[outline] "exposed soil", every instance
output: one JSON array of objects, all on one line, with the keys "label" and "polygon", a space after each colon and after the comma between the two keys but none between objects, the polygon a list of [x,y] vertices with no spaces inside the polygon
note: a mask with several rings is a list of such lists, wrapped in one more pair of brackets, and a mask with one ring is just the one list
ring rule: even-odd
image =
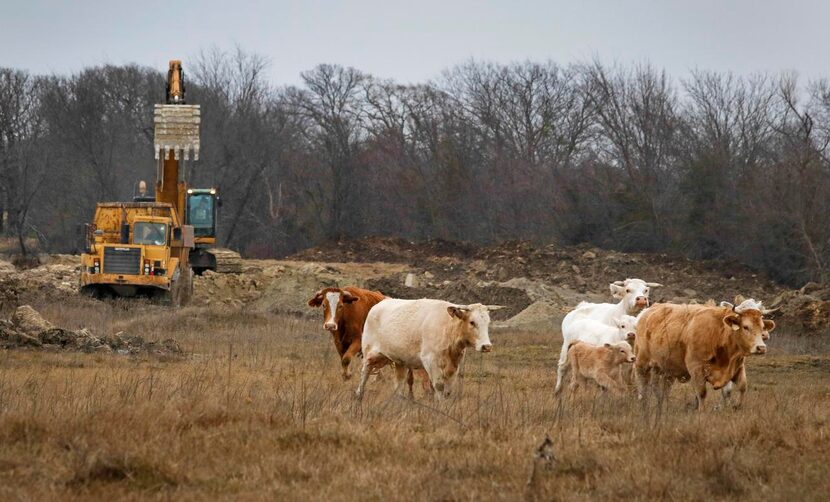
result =
[{"label": "exposed soil", "polygon": [[[492,314],[497,326],[536,330],[557,330],[563,315],[581,301],[612,301],[607,284],[633,276],[665,285],[652,291],[653,302],[695,302],[731,300],[738,294],[764,301],[767,306],[780,309],[774,317],[782,329],[807,334],[824,334],[830,330],[830,286],[811,283],[796,291],[772,282],[761,273],[735,262],[695,261],[663,254],[623,253],[584,246],[565,247],[513,241],[485,247],[439,240],[417,243],[395,238],[369,238],[360,240],[338,242],[303,251],[283,260],[244,260],[242,274],[206,273],[194,280],[194,304],[220,308],[243,309],[310,317],[320,315],[305,303],[320,287],[354,285],[378,290],[391,297],[413,298],[430,297],[461,303],[482,303],[506,306]],[[0,260],[0,314],[7,314],[21,304],[77,297],[78,257],[65,255],[41,256],[42,265],[21,271],[9,262]]]}]

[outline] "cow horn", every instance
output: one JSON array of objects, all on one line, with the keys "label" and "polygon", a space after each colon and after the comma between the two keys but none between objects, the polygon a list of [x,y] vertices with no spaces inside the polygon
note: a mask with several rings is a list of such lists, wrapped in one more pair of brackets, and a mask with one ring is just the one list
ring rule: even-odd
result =
[{"label": "cow horn", "polygon": [[624,286],[625,284],[625,282],[620,280],[621,281],[615,281],[611,284],[613,284],[617,286]]},{"label": "cow horn", "polygon": [[663,287],[663,285],[659,283],[653,282],[647,282],[646,285],[653,288],[659,287]]},{"label": "cow horn", "polygon": [[776,312],[781,309],[778,306],[777,308],[769,309],[764,309],[761,311],[762,315],[768,315]]},{"label": "cow horn", "polygon": [[508,307],[501,305],[485,305],[486,309],[489,311],[494,311],[502,309]]},{"label": "cow horn", "polygon": [[720,304],[721,307],[727,307],[732,309],[733,311],[735,306],[731,303],[727,301],[721,301]]}]

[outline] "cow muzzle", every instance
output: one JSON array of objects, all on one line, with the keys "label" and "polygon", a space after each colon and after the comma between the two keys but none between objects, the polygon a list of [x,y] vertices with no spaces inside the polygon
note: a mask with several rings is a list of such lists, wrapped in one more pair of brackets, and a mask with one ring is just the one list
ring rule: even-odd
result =
[{"label": "cow muzzle", "polygon": [[328,331],[336,331],[337,329],[337,324],[333,322],[325,322],[324,325],[324,329]]},{"label": "cow muzzle", "polygon": [[753,349],[751,353],[754,354],[765,354],[767,350],[766,345],[756,345]]},{"label": "cow muzzle", "polygon": [[485,345],[481,345],[479,349],[480,352],[488,353],[492,351],[492,345],[490,344],[483,344]]},{"label": "cow muzzle", "polygon": [[630,342],[634,341],[636,337],[636,333],[630,332],[626,334],[626,340]]},{"label": "cow muzzle", "polygon": [[635,362],[636,358],[635,356],[631,356],[628,360],[629,363],[631,363]]},{"label": "cow muzzle", "polygon": [[638,307],[642,307],[644,308],[649,306],[649,300],[647,297],[641,296],[637,297],[635,301],[635,305]]}]

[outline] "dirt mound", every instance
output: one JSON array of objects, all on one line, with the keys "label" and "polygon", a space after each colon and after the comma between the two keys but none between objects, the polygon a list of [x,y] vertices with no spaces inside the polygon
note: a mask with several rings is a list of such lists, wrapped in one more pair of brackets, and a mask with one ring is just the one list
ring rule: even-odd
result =
[{"label": "dirt mound", "polygon": [[0,347],[7,349],[21,348],[25,347],[46,350],[54,350],[77,351],[89,353],[96,352],[113,352],[126,355],[149,354],[160,356],[177,356],[184,353],[175,340],[169,339],[159,342],[145,341],[142,337],[121,332],[98,338],[86,329],[76,331],[55,327],[29,305],[19,306],[10,320],[0,320]]},{"label": "dirt mound", "polygon": [[392,277],[368,280],[365,285],[369,289],[377,290],[390,297],[411,299],[424,298],[442,299],[454,303],[480,303],[488,305],[501,305],[507,307],[493,312],[490,317],[494,320],[502,320],[507,319],[517,314],[532,303],[527,293],[520,289],[487,284],[474,284],[466,280],[458,281],[437,285],[431,284],[418,287],[409,287],[398,277]]},{"label": "dirt mound", "polygon": [[424,259],[446,258],[467,259],[477,250],[475,246],[471,244],[435,239],[417,243],[400,238],[388,238],[373,237],[364,239],[333,242],[305,250],[286,258],[290,260],[328,262],[376,262],[420,264]]},{"label": "dirt mound", "polygon": [[[533,319],[556,324],[556,318],[581,301],[613,301],[607,289],[610,282],[631,277],[662,283],[663,287],[653,289],[653,302],[701,303],[709,299],[718,301],[731,299],[738,294],[762,300],[780,308],[778,316],[787,327],[796,331],[825,332],[830,325],[830,287],[818,285],[807,287],[808,291],[791,291],[747,266],[731,261],[695,261],[665,254],[627,253],[600,249],[585,245],[564,247],[553,244],[539,246],[526,241],[512,241],[478,248],[469,244],[455,244],[444,241],[430,241],[420,244],[400,239],[371,238],[361,240],[340,242],[303,251],[291,257],[297,260],[333,261],[388,261],[407,264],[411,269],[410,287],[405,286],[406,278],[391,276],[366,283],[392,296],[411,298],[427,296],[456,301],[477,301],[483,297],[489,303],[507,303],[511,308],[508,313],[517,314],[534,302],[543,302],[527,312],[519,321]],[[500,297],[500,288],[519,290],[526,295]]]},{"label": "dirt mound", "polygon": [[30,269],[20,270],[9,263],[0,261],[0,312],[23,303],[46,300],[59,301],[73,295],[77,294],[79,274],[80,258],[76,256],[58,255],[51,257],[44,255],[43,260],[44,264]]}]

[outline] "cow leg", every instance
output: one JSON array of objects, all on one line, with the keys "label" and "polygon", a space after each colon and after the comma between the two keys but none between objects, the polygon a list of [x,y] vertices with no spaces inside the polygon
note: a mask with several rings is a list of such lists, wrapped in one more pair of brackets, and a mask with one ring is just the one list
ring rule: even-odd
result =
[{"label": "cow leg", "polygon": [[556,394],[561,391],[561,386],[565,375],[567,362],[568,348],[567,342],[563,342],[563,343],[557,368],[557,377],[554,394]]},{"label": "cow leg", "polygon": [[438,394],[439,399],[447,397],[449,393],[449,389],[445,380],[442,369],[432,355],[422,355],[422,359],[424,367],[429,377],[431,385]]},{"label": "cow leg", "polygon": [[341,362],[342,376],[345,381],[351,378],[350,364],[352,360],[357,354],[361,350],[360,341],[354,341],[349,347],[346,351],[341,358]]},{"label": "cow leg", "polygon": [[434,394],[434,389],[430,381],[428,373],[423,369],[413,370],[413,373],[418,373],[419,377],[421,380],[421,386],[423,391],[425,395],[432,397]]},{"label": "cow leg", "polygon": [[355,394],[358,400],[362,400],[366,383],[373,369],[378,369],[384,366],[390,361],[382,354],[375,352],[369,352],[364,359],[359,384]]},{"label": "cow leg", "polygon": [[636,380],[638,391],[638,398],[642,400],[646,397],[646,392],[650,386],[651,382],[651,372],[650,368],[644,365],[635,365]]},{"label": "cow leg", "polygon": [[[570,364],[566,361],[565,365],[560,365],[558,369],[557,382],[554,391],[554,396],[558,397],[561,393],[563,386],[564,381],[569,377],[570,373]],[[571,376],[571,382],[572,380],[571,388],[575,383],[576,377]]]},{"label": "cow leg", "polygon": [[690,372],[691,374],[690,384],[696,393],[697,405],[697,410],[701,412],[705,410],[705,400],[707,393],[707,383],[705,378],[701,371]]},{"label": "cow leg", "polygon": [[737,401],[734,405],[734,409],[739,409],[742,405],[744,400],[748,385],[746,375],[745,366],[741,366],[741,369],[739,371],[729,384],[724,389],[726,392],[727,387],[731,387],[732,383],[733,383],[738,392],[738,397]]},{"label": "cow leg", "polygon": [[618,383],[618,381],[608,374],[599,374],[596,379],[598,383],[603,390],[609,390],[615,393],[621,394],[623,393],[622,389],[623,389],[622,385]]},{"label": "cow leg", "polygon": [[408,388],[408,395],[410,400],[414,400],[414,393],[413,389],[414,379],[414,372],[411,368],[407,370],[406,380]]},{"label": "cow leg", "polygon": [[396,395],[400,392],[402,392],[403,384],[408,380],[407,376],[409,371],[406,367],[400,364],[394,364],[395,379],[396,381],[394,391]]},{"label": "cow leg", "polygon": [[669,395],[673,380],[665,375],[659,375],[660,383],[658,402],[658,406],[662,407],[667,404]]},{"label": "cow leg", "polygon": [[369,361],[369,357],[365,357],[362,364],[360,379],[358,387],[356,391],[355,395],[358,401],[362,400],[365,388],[365,385],[368,379],[370,372]]}]

